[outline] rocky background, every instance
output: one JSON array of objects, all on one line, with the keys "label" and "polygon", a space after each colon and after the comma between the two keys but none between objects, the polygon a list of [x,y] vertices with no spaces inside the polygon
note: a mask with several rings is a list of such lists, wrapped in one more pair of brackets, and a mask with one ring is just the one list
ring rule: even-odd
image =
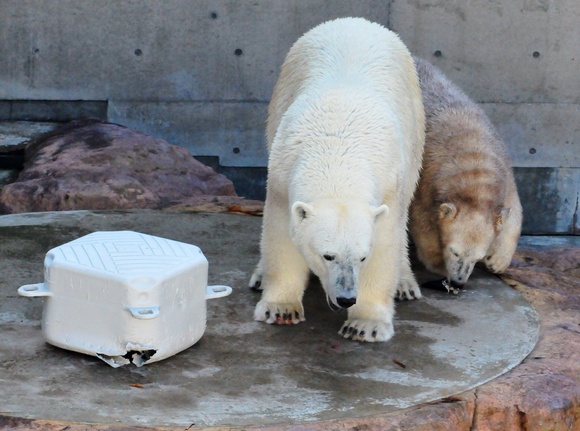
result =
[{"label": "rocky background", "polygon": [[224,176],[194,159],[186,149],[140,133],[125,127],[96,120],[81,120],[68,123],[39,137],[26,147],[24,168],[15,180],[5,185],[0,192],[0,213],[11,213],[71,210],[162,209],[166,208],[259,213],[261,209],[261,202],[246,200],[237,196],[233,183]]}]

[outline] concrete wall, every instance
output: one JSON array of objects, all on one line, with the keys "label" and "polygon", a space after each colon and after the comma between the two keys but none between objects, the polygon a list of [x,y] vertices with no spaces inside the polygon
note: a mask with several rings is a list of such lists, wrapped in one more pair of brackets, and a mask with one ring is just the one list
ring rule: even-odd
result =
[{"label": "concrete wall", "polygon": [[[267,158],[264,143],[264,126],[269,98],[284,56],[294,41],[303,33],[322,21],[343,16],[363,16],[396,30],[412,52],[437,64],[486,110],[510,148],[526,212],[526,232],[579,233],[578,208],[580,184],[580,76],[578,64],[580,60],[580,9],[576,0],[499,0],[491,1],[457,0],[268,0],[3,0],[0,4],[0,119],[21,119],[62,120],[63,112],[93,113],[188,148],[194,155],[219,157],[219,169],[231,174],[244,194],[262,197]],[[55,107],[52,119],[50,106]]]}]

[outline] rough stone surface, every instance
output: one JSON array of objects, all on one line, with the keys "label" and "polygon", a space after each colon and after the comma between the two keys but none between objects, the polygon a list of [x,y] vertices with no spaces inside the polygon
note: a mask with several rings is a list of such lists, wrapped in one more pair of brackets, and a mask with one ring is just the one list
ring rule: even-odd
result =
[{"label": "rough stone surface", "polygon": [[559,247],[541,250],[530,248],[519,248],[509,269],[503,277],[505,281],[522,292],[540,314],[541,323],[540,342],[522,364],[503,376],[475,390],[476,402],[473,431],[510,430],[533,431],[551,431],[580,430],[580,248]]},{"label": "rough stone surface", "polygon": [[3,187],[0,196],[0,212],[11,213],[64,210],[99,209],[158,209],[183,203],[201,196],[236,196],[233,184],[224,176],[194,159],[187,150],[118,125],[91,120],[72,122],[32,143],[26,148],[26,165],[16,181]]}]

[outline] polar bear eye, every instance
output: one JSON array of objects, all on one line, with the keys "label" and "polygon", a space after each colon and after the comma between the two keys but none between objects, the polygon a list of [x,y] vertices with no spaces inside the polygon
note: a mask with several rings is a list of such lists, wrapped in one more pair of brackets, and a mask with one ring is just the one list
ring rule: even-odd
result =
[{"label": "polar bear eye", "polygon": [[366,259],[366,257],[364,257],[359,261],[364,262]]},{"label": "polar bear eye", "polygon": [[323,257],[326,261],[333,261],[335,258],[335,256],[327,254],[324,254]]}]

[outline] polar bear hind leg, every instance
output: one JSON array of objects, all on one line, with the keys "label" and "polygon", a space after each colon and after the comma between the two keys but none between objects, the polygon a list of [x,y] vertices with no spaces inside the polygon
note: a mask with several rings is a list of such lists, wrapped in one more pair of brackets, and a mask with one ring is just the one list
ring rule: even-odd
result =
[{"label": "polar bear hind leg", "polygon": [[[400,279],[397,286],[396,299],[401,300],[408,299],[406,300],[419,299],[422,297],[421,291],[419,286],[412,271],[409,257],[408,244],[409,237],[405,229],[403,240],[403,253],[401,253],[401,263],[400,261],[401,269]],[[408,220],[408,209],[405,213],[405,220]]]},{"label": "polar bear hind leg", "polygon": [[261,257],[260,260],[253,273],[250,279],[248,286],[252,289],[256,291],[260,292],[263,290],[261,284],[262,286],[263,270],[262,268],[263,264],[263,260]]},{"label": "polar bear hind leg", "polygon": [[405,256],[401,262],[401,273],[400,280],[397,287],[396,299],[401,300],[409,300],[418,299],[422,298],[421,290],[413,274],[408,256]]}]

